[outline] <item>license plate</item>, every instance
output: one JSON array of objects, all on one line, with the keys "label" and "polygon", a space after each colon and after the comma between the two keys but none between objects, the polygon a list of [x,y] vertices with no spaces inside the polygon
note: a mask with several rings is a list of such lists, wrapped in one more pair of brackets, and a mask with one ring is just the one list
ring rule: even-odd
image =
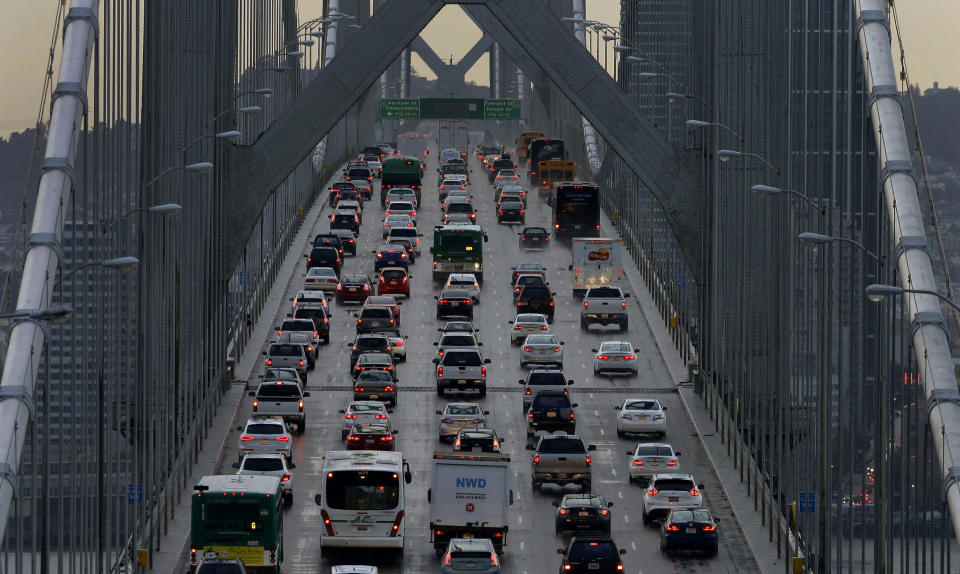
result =
[{"label": "license plate", "polygon": [[679,502],[679,497],[671,496],[667,498],[669,502]]},{"label": "license plate", "polygon": [[264,440],[260,440],[260,444],[263,445],[268,445],[270,444],[270,440],[266,439],[262,439]]},{"label": "license plate", "polygon": [[577,514],[581,517],[584,517],[589,516],[589,511],[581,511]]},{"label": "license plate", "polygon": [[593,562],[588,564],[588,570],[599,570],[601,564],[597,562]]},{"label": "license plate", "polygon": [[557,475],[556,475],[558,479],[566,479],[568,475],[566,474],[568,473],[557,473]]},{"label": "license plate", "polygon": [[355,529],[356,531],[361,532],[366,532],[370,529],[369,528],[368,526],[356,526]]},{"label": "license plate", "polygon": [[483,451],[482,447],[474,446],[473,448],[472,446],[471,452],[481,452]]},{"label": "license plate", "polygon": [[655,461],[651,461],[649,464],[653,467],[659,467],[660,465],[660,463]]},{"label": "license plate", "polygon": [[466,562],[465,565],[466,568],[473,569],[477,567],[477,563],[475,562]]},{"label": "license plate", "polygon": [[348,288],[348,292],[356,292],[360,290],[357,288]]},{"label": "license plate", "polygon": [[603,318],[608,318],[609,316],[609,314],[600,314],[600,317]]},{"label": "license plate", "polygon": [[553,412],[549,412],[545,414],[547,418],[556,418],[557,414],[558,413]]},{"label": "license plate", "polygon": [[461,536],[466,539],[470,539],[474,538],[474,535],[471,533],[465,533]]},{"label": "license plate", "polygon": [[684,531],[688,534],[696,534],[697,532],[697,528],[693,527],[689,527]]},{"label": "license plate", "polygon": [[458,302],[451,302],[448,304],[452,307],[457,307],[461,304]]},{"label": "license plate", "polygon": [[379,394],[370,394],[369,397],[371,400],[380,398],[379,397]]},{"label": "license plate", "polygon": [[457,380],[457,384],[462,384],[460,385],[466,384],[466,380],[460,379],[461,380]]},{"label": "license plate", "polygon": [[375,440],[371,439],[366,439],[365,442],[365,444],[371,445],[375,444]]}]

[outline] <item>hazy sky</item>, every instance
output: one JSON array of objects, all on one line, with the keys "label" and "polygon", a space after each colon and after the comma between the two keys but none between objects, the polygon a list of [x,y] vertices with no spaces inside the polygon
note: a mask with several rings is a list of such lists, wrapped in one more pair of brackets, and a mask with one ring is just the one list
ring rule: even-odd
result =
[{"label": "hazy sky", "polygon": [[[61,0],[0,0],[0,67],[4,81],[0,83],[0,103],[4,112],[0,116],[0,138],[32,126],[37,113],[48,51],[57,7]],[[899,4],[911,80],[925,88],[938,80],[942,86],[960,86],[960,64],[957,59],[960,49],[960,36],[955,30],[960,11],[960,3],[955,0],[911,0]],[[467,20],[459,8],[447,6],[423,34],[441,57],[459,59],[481,35]],[[619,18],[619,0],[587,0],[587,17],[617,25]],[[318,0],[298,0],[305,18],[316,13],[322,3]],[[473,77],[486,77],[485,58],[475,67]],[[415,59],[414,66],[424,74],[426,68]]]}]

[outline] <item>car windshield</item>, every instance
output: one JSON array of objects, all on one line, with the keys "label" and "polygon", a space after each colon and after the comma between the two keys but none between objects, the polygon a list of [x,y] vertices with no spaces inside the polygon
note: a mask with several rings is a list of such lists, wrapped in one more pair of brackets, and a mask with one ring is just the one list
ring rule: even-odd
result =
[{"label": "car windshield", "polygon": [[569,398],[565,395],[551,395],[539,394],[534,398],[533,407],[535,410],[544,409],[549,409],[570,408],[570,403]]},{"label": "car windshield", "polygon": [[400,493],[400,480],[396,472],[384,471],[349,470],[341,470],[327,473],[323,500],[325,505],[332,509],[355,510],[389,510],[397,507]]},{"label": "car windshield", "polygon": [[528,344],[547,344],[554,345],[558,344],[556,337],[552,335],[531,335],[527,337],[526,342]]},{"label": "car windshield", "polygon": [[276,435],[285,434],[285,428],[282,424],[276,423],[253,423],[246,426],[246,434],[265,435]]},{"label": "car windshield", "polygon": [[273,356],[299,356],[303,354],[302,345],[292,344],[275,344],[270,347],[269,354]]},{"label": "car windshield", "polygon": [[257,395],[261,397],[299,397],[301,392],[298,384],[265,384],[258,387]]},{"label": "car windshield", "polygon": [[639,456],[673,456],[673,449],[668,446],[644,446],[642,445],[638,447],[636,455]]},{"label": "car windshield", "polygon": [[624,407],[625,410],[657,410],[659,406],[658,402],[653,400],[640,400],[636,401],[628,401]]},{"label": "car windshield", "polygon": [[541,453],[549,453],[553,452],[560,453],[581,454],[587,452],[581,439],[566,438],[542,439],[537,449]]},{"label": "car windshield", "polygon": [[655,486],[656,490],[663,491],[688,491],[694,489],[695,487],[692,480],[688,479],[672,478],[663,478],[657,480],[653,486]]},{"label": "car windshield", "polygon": [[446,366],[466,367],[467,366],[479,366],[483,364],[479,354],[475,352],[459,352],[453,351],[445,354],[443,358],[442,364]]},{"label": "car windshield", "polygon": [[595,287],[590,289],[588,297],[605,298],[620,298],[621,294],[620,290],[616,288],[602,287]]},{"label": "car windshield", "polygon": [[475,415],[480,413],[479,409],[477,405],[448,405],[446,415]]},{"label": "car windshield", "polygon": [[244,459],[243,470],[250,471],[279,471],[283,470],[283,464],[281,459],[272,457],[268,458],[252,457],[248,457]]}]

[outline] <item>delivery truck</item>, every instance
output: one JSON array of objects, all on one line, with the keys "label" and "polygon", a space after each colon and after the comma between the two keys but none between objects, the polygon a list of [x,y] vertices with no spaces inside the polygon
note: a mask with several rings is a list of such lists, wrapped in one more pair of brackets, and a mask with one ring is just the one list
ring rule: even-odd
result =
[{"label": "delivery truck", "polygon": [[434,453],[431,486],[428,492],[429,514],[431,541],[438,556],[442,554],[451,538],[486,538],[491,540],[498,553],[502,553],[502,547],[507,544],[508,523],[508,507],[513,504],[513,493],[509,486],[510,478],[510,456],[497,453],[450,452]]},{"label": "delivery truck", "polygon": [[589,287],[607,285],[616,285],[623,277],[623,260],[624,248],[621,240],[612,238],[589,238],[581,237],[572,239],[571,245],[572,263],[569,268],[573,273],[573,292],[575,296],[583,294]]}]

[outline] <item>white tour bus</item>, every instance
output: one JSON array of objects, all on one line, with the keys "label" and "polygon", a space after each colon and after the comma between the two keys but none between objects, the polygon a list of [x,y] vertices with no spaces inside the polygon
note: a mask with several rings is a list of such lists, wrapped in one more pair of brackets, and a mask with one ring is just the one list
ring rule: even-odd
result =
[{"label": "white tour bus", "polygon": [[403,553],[405,504],[404,485],[411,483],[412,475],[400,452],[374,451],[330,451],[326,453],[320,494],[315,495],[315,503],[321,507],[322,530],[321,535],[321,548],[384,548]]}]

